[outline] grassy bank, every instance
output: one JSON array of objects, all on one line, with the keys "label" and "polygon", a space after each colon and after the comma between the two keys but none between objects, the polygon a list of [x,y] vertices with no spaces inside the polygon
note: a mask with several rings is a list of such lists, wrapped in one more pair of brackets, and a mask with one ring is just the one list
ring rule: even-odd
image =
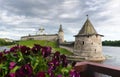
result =
[{"label": "grassy bank", "polygon": [[54,42],[43,40],[23,40],[25,41],[21,41],[17,42],[18,44],[23,45],[30,47],[33,47],[34,44],[40,44],[42,46],[50,46],[54,48],[58,47],[56,42]]},{"label": "grassy bank", "polygon": [[48,46],[52,47],[53,52],[59,51],[60,52],[63,54],[69,55],[73,54],[71,52],[65,49],[61,48],[59,48],[56,42],[49,41],[43,40],[26,40],[22,41],[17,42],[17,44],[22,45],[24,45],[29,47],[33,47],[34,44],[40,44],[42,46]]}]

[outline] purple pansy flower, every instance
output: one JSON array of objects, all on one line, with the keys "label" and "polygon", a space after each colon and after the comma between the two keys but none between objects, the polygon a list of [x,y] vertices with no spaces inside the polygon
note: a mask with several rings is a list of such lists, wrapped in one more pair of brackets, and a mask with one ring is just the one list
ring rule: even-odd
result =
[{"label": "purple pansy flower", "polygon": [[54,53],[53,59],[57,59],[59,62],[60,58],[60,51],[59,53],[58,51]]},{"label": "purple pansy flower", "polygon": [[62,77],[62,75],[60,74],[58,75],[56,76],[58,77]]},{"label": "purple pansy flower", "polygon": [[45,72],[41,71],[42,72],[38,72],[36,76],[37,77],[46,77],[45,74]]},{"label": "purple pansy flower", "polygon": [[5,49],[3,52],[5,54],[9,54],[11,52]]},{"label": "purple pansy flower", "polygon": [[3,53],[1,51],[0,54],[0,58],[3,57]]},{"label": "purple pansy flower", "polygon": [[32,49],[31,49],[34,54],[36,54],[41,50],[42,46],[41,46],[37,44],[36,43]]},{"label": "purple pansy flower", "polygon": [[33,72],[33,70],[30,64],[26,64],[24,65],[16,72],[17,76],[20,74],[23,76],[31,76]]},{"label": "purple pansy flower", "polygon": [[16,63],[14,62],[10,62],[9,65],[9,69],[13,69],[16,65]]},{"label": "purple pansy flower", "polygon": [[15,73],[9,73],[11,74],[8,74],[4,77],[15,77]]},{"label": "purple pansy flower", "polygon": [[80,73],[75,71],[76,70],[71,70],[69,73],[70,77],[80,77]]},{"label": "purple pansy flower", "polygon": [[49,72],[48,70],[48,75],[51,77],[55,77],[55,75],[51,69]]},{"label": "purple pansy flower", "polygon": [[51,52],[51,47],[42,47],[42,56],[45,57],[49,56]]},{"label": "purple pansy flower", "polygon": [[29,55],[30,53],[30,48],[25,46],[21,46],[20,48],[22,53],[26,55]]}]

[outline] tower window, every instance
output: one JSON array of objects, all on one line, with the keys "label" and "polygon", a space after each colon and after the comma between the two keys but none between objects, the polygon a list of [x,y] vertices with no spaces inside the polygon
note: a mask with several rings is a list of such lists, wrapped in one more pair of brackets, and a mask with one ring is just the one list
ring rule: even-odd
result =
[{"label": "tower window", "polygon": [[98,36],[99,35],[96,35],[96,39]]},{"label": "tower window", "polygon": [[84,41],[82,43],[84,46]]}]

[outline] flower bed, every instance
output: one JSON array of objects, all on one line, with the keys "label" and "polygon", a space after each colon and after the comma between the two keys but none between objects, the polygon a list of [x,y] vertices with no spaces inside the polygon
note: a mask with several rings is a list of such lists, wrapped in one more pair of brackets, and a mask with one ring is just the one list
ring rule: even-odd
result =
[{"label": "flower bed", "polygon": [[0,52],[0,77],[80,77],[79,73],[77,72],[73,69],[72,70],[72,65],[68,64],[68,62],[65,55],[61,55],[58,51],[53,54],[51,54],[51,47],[49,47],[43,46],[45,47],[35,44],[37,45],[35,45],[31,48],[24,46],[20,46],[18,45],[13,47],[8,51],[4,50],[3,52]]}]

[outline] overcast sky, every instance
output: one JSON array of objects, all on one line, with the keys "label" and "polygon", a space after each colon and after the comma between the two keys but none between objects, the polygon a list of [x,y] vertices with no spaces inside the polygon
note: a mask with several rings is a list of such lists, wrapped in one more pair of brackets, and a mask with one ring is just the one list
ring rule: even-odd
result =
[{"label": "overcast sky", "polygon": [[65,36],[65,40],[69,41],[73,41],[74,39],[73,35],[76,35],[79,31],[83,25],[86,20],[86,15],[88,14],[91,21],[93,25],[99,34],[103,34],[105,36],[101,39],[106,40],[120,40],[120,0],[0,0],[0,38],[8,38],[12,39],[19,40],[21,36],[25,36],[29,34],[34,35],[38,30],[41,27],[45,28],[45,32],[47,33],[54,34],[58,32],[59,25],[62,24],[64,30]]}]

